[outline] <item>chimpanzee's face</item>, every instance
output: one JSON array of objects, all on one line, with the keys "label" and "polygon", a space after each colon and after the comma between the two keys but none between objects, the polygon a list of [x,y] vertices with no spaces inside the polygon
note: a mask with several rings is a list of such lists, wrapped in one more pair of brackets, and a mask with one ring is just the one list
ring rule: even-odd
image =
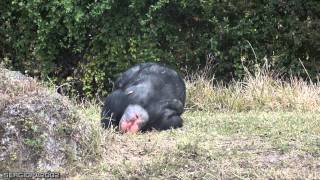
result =
[{"label": "chimpanzee's face", "polygon": [[121,121],[120,119],[119,125],[120,131],[125,132],[135,133],[139,131],[145,126],[149,119],[149,116],[147,112],[144,108],[139,105],[129,105],[126,109],[122,116]]}]

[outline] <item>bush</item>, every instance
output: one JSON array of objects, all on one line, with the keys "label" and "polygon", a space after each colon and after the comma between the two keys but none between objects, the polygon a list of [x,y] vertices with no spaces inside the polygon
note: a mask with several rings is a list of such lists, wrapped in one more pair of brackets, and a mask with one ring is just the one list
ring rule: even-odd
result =
[{"label": "bush", "polygon": [[216,78],[223,80],[230,80],[234,78],[242,78],[245,73],[243,64],[250,69],[264,63],[259,60],[267,58],[272,69],[277,70],[285,74],[307,77],[306,72],[302,66],[302,62],[313,80],[317,79],[319,73],[320,39],[319,27],[320,1],[312,0],[304,2],[298,0],[268,1],[251,2],[243,1],[178,1],[174,0],[142,1],[129,0],[123,1],[96,1],[86,0],[79,2],[68,0],[39,1],[35,0],[26,1],[20,0],[3,0],[0,7],[2,14],[0,18],[0,58],[11,68],[44,78],[49,78],[69,92],[91,97],[96,93],[104,95],[110,90],[112,85],[111,80],[120,72],[129,66],[140,62],[151,61],[160,61],[182,70],[186,66],[192,70],[205,65],[205,58],[209,53],[215,57],[215,70]]}]

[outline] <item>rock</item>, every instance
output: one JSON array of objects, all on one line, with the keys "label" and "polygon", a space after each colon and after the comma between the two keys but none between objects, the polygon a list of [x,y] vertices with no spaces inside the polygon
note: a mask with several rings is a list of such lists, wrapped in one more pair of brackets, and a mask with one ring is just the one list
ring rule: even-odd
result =
[{"label": "rock", "polygon": [[25,76],[20,73],[7,70],[0,67],[0,163],[0,169],[3,171],[21,171],[25,170],[30,171],[35,171],[39,170],[46,171],[60,171],[73,165],[76,161],[85,159],[85,155],[90,149],[89,145],[94,137],[92,134],[92,127],[70,102],[67,98],[44,87],[34,79]]}]

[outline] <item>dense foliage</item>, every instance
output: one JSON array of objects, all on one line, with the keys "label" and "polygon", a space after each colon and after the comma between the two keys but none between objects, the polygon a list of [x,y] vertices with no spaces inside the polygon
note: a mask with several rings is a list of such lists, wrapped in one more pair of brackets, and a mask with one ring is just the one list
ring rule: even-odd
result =
[{"label": "dense foliage", "polygon": [[[120,71],[137,62],[154,61],[160,61],[180,69],[187,67],[193,69],[205,65],[207,55],[214,56],[216,78],[223,80],[229,80],[233,78],[241,78],[245,71],[244,67],[251,69],[264,64],[267,59],[269,67],[282,73],[298,75],[316,80],[320,70],[320,1],[316,0],[303,1],[299,0],[244,1],[210,0],[125,0],[121,1],[107,0],[84,0],[80,1],[64,0],[1,0],[0,5],[0,58],[8,66],[32,75],[47,78],[60,85],[69,84],[69,89],[81,91],[82,95],[91,96],[96,93],[105,95],[112,86],[111,81]],[[303,64],[308,72],[308,77]]]}]

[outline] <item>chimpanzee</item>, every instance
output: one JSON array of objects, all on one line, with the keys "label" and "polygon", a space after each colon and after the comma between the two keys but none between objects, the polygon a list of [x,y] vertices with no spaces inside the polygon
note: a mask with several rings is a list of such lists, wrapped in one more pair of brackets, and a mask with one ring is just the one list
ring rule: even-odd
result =
[{"label": "chimpanzee", "polygon": [[102,117],[101,121],[103,126],[107,128],[112,124],[114,126],[119,126],[120,131],[125,132],[131,132],[146,131],[154,129],[159,130],[182,127],[183,122],[180,116],[184,110],[186,95],[186,91],[185,84],[183,80],[176,71],[162,65],[155,63],[143,63],[135,66],[122,73],[116,80],[114,86],[114,90],[105,100],[101,115]]}]

